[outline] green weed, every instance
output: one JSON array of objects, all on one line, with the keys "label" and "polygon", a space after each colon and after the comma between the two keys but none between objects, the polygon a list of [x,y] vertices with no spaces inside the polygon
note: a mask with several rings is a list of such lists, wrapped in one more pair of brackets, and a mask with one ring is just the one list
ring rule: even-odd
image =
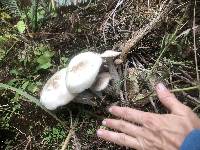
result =
[{"label": "green weed", "polygon": [[63,142],[66,137],[66,132],[62,125],[58,124],[56,126],[52,127],[46,127],[44,131],[42,136],[44,143],[50,145],[48,146],[52,146],[56,143],[58,143],[58,144]]}]

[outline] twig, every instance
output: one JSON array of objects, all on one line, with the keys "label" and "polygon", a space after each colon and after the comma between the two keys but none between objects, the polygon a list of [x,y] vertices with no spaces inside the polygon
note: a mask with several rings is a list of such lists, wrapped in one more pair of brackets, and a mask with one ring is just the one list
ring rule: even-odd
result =
[{"label": "twig", "polygon": [[26,136],[26,134],[19,129],[13,126],[13,128],[20,132],[22,134]]},{"label": "twig", "polygon": [[76,135],[76,134],[73,135],[73,140],[74,150],[81,150],[81,146],[80,139],[79,140],[77,136]]},{"label": "twig", "polygon": [[150,0],[148,0],[148,11],[150,11]]},{"label": "twig", "polygon": [[[196,15],[196,0],[195,0],[194,9],[193,14],[194,12],[193,17],[194,15],[193,22],[193,40],[194,44],[193,44],[195,59],[195,63],[196,71],[197,81],[199,84],[200,80],[198,66],[197,52],[196,41],[196,30],[195,26],[196,22],[196,17],[195,19]],[[199,99],[200,97],[200,89],[199,91]]]},{"label": "twig", "polygon": [[158,113],[159,111],[156,106],[152,97],[150,97],[150,101],[153,107],[155,112]]},{"label": "twig", "polygon": [[174,76],[179,77],[179,78],[187,83],[188,83],[194,86],[195,85],[197,85],[191,81],[189,81],[191,80],[183,76],[173,73]]},{"label": "twig", "polygon": [[115,7],[109,15],[106,20],[104,24],[103,25],[103,33],[104,41],[106,44],[106,39],[105,30],[107,27],[107,25],[109,20],[109,18],[110,20],[112,15],[113,27],[114,30],[114,21],[115,13],[117,9],[121,4],[122,6],[123,0],[119,0],[116,5]]},{"label": "twig", "polygon": [[[169,0],[171,1],[169,2],[167,7],[165,9],[164,6],[166,5],[164,5],[161,7],[161,11],[157,17],[155,18],[149,23],[144,27],[135,32],[133,30],[132,34],[132,38],[131,38],[120,46],[120,51],[121,49],[122,53],[120,57],[120,59],[124,62],[126,59],[129,52],[132,47],[133,47],[146,35],[154,28],[155,28],[157,24],[161,21],[164,15],[169,11],[172,6],[173,2],[173,0]],[[166,3],[166,2],[165,0],[164,4]]]},{"label": "twig", "polygon": [[194,112],[200,108],[200,105],[196,106],[193,110],[193,112]]},{"label": "twig", "polygon": [[66,149],[71,138],[74,133],[74,128],[71,128],[68,134],[67,138],[66,138],[61,150],[66,150]]},{"label": "twig", "polygon": [[[184,91],[182,91],[182,94],[189,99],[193,101],[192,102],[196,104],[200,104],[200,101],[197,99],[191,96],[187,93]],[[177,86],[174,87],[177,88]]]},{"label": "twig", "polygon": [[128,101],[128,97],[127,88],[127,80],[128,66],[128,61],[125,65],[124,76],[124,91],[125,97],[125,101]]},{"label": "twig", "polygon": [[112,16],[113,14],[112,18],[113,22],[113,28],[115,33],[114,25],[115,27],[115,19],[114,19],[116,14],[115,13],[117,9],[121,4],[122,6],[123,0],[119,0],[116,6],[112,12]]},{"label": "twig", "polygon": [[119,95],[120,93],[120,97],[122,104],[122,106],[127,106],[127,102],[129,101],[126,101],[124,97],[123,92],[121,89],[120,91]]},{"label": "twig", "polygon": [[179,69],[181,72],[182,73],[186,76],[188,80],[195,80],[190,76],[192,75],[190,75],[185,71],[181,69]]},{"label": "twig", "polygon": [[[197,86],[183,88],[181,89],[175,89],[169,91],[173,93],[179,92],[188,91],[199,89],[200,89],[200,85],[195,85]],[[155,92],[153,92],[151,93],[146,96],[135,100],[136,101],[134,102],[139,101],[148,97],[151,97],[156,96]]]},{"label": "twig", "polygon": [[28,141],[24,149],[24,150],[28,150],[27,149],[30,144],[31,140],[31,136],[30,135],[27,137]]},{"label": "twig", "polygon": [[78,120],[76,119],[73,125],[72,120],[72,116],[70,112],[71,120],[71,126],[67,137],[66,138],[62,147],[61,150],[66,150],[67,146],[68,146],[69,142],[75,131],[74,131],[78,123]]},{"label": "twig", "polygon": [[187,97],[189,99],[193,101],[194,103],[199,104],[200,104],[200,100],[196,99],[196,98],[191,96],[186,93],[187,92],[182,91],[183,95]]}]

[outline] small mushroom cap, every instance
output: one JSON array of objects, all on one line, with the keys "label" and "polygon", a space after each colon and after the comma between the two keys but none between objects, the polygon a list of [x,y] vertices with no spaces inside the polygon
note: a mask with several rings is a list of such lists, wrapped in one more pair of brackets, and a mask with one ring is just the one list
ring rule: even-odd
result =
[{"label": "small mushroom cap", "polygon": [[43,88],[42,93],[41,91],[40,101],[42,105],[44,105],[47,109],[51,110],[55,110],[57,107],[65,105],[74,99],[75,95],[69,92],[66,86],[66,82],[65,78],[66,78],[67,69],[65,68],[64,68],[54,74],[47,82]]},{"label": "small mushroom cap", "polygon": [[103,72],[98,75],[96,80],[91,89],[95,91],[101,91],[105,89],[108,85],[110,80],[111,80],[111,76],[109,72]]},{"label": "small mushroom cap", "polygon": [[68,66],[67,73],[66,82],[67,80],[67,87],[71,93],[80,93],[87,89],[91,87],[93,83],[94,83],[100,68],[102,64],[102,59],[99,54],[98,54],[91,52],[86,52],[78,55],[73,58],[72,59],[69,64]]},{"label": "small mushroom cap", "polygon": [[105,51],[105,52],[101,54],[101,57],[105,58],[110,57],[116,57],[120,55],[121,53],[122,52],[117,52],[112,50],[109,50]]}]

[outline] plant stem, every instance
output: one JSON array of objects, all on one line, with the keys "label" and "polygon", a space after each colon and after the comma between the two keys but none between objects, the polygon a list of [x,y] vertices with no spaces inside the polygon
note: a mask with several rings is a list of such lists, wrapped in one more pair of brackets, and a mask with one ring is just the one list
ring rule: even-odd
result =
[{"label": "plant stem", "polygon": [[28,101],[34,103],[46,112],[56,120],[60,123],[66,128],[67,127],[65,123],[61,120],[54,114],[43,106],[41,105],[38,99],[32,96],[20,89],[18,89],[14,87],[10,86],[6,84],[0,83],[0,88],[1,88],[13,91],[23,96],[29,100],[25,100],[23,99],[24,101]]},{"label": "plant stem", "polygon": [[[199,89],[200,89],[200,85],[195,85],[197,86],[183,88],[181,89],[173,89],[169,91],[173,93],[179,92],[188,91]],[[148,97],[153,97],[157,95],[155,94],[157,93],[153,92],[151,93],[146,96],[135,100],[134,102],[139,101]]]},{"label": "plant stem", "polygon": [[37,17],[38,5],[39,1],[37,0],[32,0],[32,21],[31,19],[32,23],[32,28],[33,32],[36,32],[38,24],[37,25],[38,21],[37,23]]}]

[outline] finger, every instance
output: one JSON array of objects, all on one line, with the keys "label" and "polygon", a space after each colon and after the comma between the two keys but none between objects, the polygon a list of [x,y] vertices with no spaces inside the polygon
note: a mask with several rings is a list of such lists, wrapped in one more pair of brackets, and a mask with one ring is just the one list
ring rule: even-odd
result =
[{"label": "finger", "polygon": [[150,112],[145,112],[130,108],[126,107],[112,106],[109,108],[109,112],[114,115],[118,117],[122,118],[128,121],[140,124],[142,125],[147,119],[148,121],[150,117],[152,119],[158,116],[156,115],[158,114],[148,113]]},{"label": "finger", "polygon": [[177,114],[182,114],[183,110],[181,110],[185,108],[185,105],[184,105],[179,101],[176,99],[175,95],[170,92],[162,83],[159,83],[156,87],[156,92],[158,96],[159,99],[163,105],[169,109],[172,113]]},{"label": "finger", "polygon": [[141,148],[141,147],[136,138],[134,138],[123,133],[118,133],[111,131],[100,129],[97,132],[97,136],[107,141],[109,141],[117,144],[122,146],[126,146],[132,148],[138,149]]},{"label": "finger", "polygon": [[140,127],[130,123],[123,120],[109,119],[104,119],[102,123],[103,125],[113,129],[115,129],[124,133],[133,137],[139,137],[137,136],[144,137],[149,135],[146,135],[146,134],[142,128],[143,127]]}]

